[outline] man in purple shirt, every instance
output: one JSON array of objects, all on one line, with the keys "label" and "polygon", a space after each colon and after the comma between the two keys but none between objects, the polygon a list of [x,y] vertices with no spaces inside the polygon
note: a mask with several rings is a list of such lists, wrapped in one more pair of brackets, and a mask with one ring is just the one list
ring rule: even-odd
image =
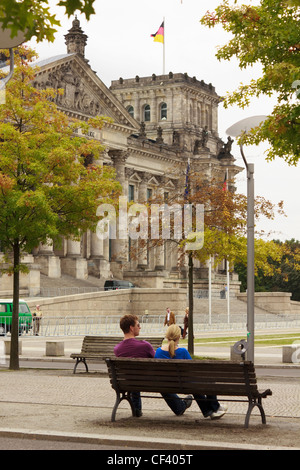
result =
[{"label": "man in purple shirt", "polygon": [[[120,321],[120,327],[124,333],[124,337],[123,341],[118,344],[114,347],[114,352],[117,357],[147,358],[152,358],[155,356],[155,352],[153,348],[149,342],[143,340],[139,340],[134,337],[139,335],[141,326],[140,325],[137,316],[129,314],[122,317]],[[133,404],[135,408],[135,416],[138,417],[142,416],[140,392],[132,392],[131,397]]]},{"label": "man in purple shirt", "polygon": [[[155,352],[151,344],[146,341],[136,339],[140,332],[141,327],[137,316],[135,315],[129,314],[122,317],[120,321],[120,327],[124,334],[124,339],[114,347],[114,354],[118,357],[145,358],[154,358]],[[178,407],[174,411],[177,415],[183,414],[186,409],[191,405],[192,401],[189,397],[182,399],[172,394],[168,394],[171,408],[176,405]],[[138,417],[142,416],[142,406],[140,394],[139,392],[132,392],[131,397],[135,410],[134,415]]]},{"label": "man in purple shirt", "polygon": [[155,352],[152,346],[149,342],[143,340],[139,340],[134,337],[139,335],[141,326],[140,325],[137,316],[133,315],[126,315],[121,318],[120,323],[120,327],[124,334],[124,340],[114,347],[114,352],[117,357],[147,358],[155,357]]}]

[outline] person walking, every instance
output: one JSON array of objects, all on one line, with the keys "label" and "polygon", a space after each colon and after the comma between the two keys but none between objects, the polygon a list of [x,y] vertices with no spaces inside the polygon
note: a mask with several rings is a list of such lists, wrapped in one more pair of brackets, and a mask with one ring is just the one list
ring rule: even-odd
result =
[{"label": "person walking", "polygon": [[187,334],[188,324],[189,307],[186,307],[185,312],[184,321],[183,319],[184,326],[182,336],[182,337],[184,340]]},{"label": "person walking", "polygon": [[40,309],[40,305],[36,305],[36,309],[34,313],[33,314],[33,335],[39,336],[40,325],[42,317],[42,313]]},{"label": "person walking", "polygon": [[176,323],[175,316],[173,312],[169,310],[171,309],[169,308],[166,309],[167,312],[165,317],[164,326],[169,326]]}]

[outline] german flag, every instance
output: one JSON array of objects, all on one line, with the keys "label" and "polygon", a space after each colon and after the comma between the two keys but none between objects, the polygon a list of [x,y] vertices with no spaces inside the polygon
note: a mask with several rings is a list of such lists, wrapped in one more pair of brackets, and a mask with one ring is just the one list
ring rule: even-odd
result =
[{"label": "german flag", "polygon": [[158,30],[155,34],[150,34],[152,35],[150,36],[154,38],[154,42],[159,42],[164,43],[164,21],[163,21]]}]

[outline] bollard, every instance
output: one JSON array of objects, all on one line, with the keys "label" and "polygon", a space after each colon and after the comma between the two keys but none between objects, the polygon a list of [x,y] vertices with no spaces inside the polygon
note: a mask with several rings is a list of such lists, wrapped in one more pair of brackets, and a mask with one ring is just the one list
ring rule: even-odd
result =
[{"label": "bollard", "polygon": [[64,342],[60,341],[46,341],[46,356],[64,356]]},{"label": "bollard", "polygon": [[[4,354],[6,355],[10,355],[11,349],[11,339],[6,339],[8,338],[4,339]],[[22,352],[22,341],[19,340],[19,353],[21,356]]]}]

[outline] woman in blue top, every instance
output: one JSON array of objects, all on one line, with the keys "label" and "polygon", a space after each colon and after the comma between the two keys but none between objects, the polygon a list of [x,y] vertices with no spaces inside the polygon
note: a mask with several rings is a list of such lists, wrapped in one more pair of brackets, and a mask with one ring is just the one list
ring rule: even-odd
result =
[{"label": "woman in blue top", "polygon": [[[192,359],[188,351],[184,348],[178,347],[179,339],[180,341],[181,331],[179,325],[171,325],[167,330],[166,334],[166,338],[168,341],[168,343],[163,345],[157,349],[155,354],[155,358],[166,359],[185,359],[190,360]],[[218,419],[222,417],[227,411],[227,407],[220,405],[218,401],[216,396],[206,395],[208,396],[198,395],[194,395],[195,401],[196,399],[198,405],[202,412],[204,417],[211,417],[211,419]],[[174,403],[170,402],[169,397],[163,395],[163,396],[170,407],[174,410]]]}]

